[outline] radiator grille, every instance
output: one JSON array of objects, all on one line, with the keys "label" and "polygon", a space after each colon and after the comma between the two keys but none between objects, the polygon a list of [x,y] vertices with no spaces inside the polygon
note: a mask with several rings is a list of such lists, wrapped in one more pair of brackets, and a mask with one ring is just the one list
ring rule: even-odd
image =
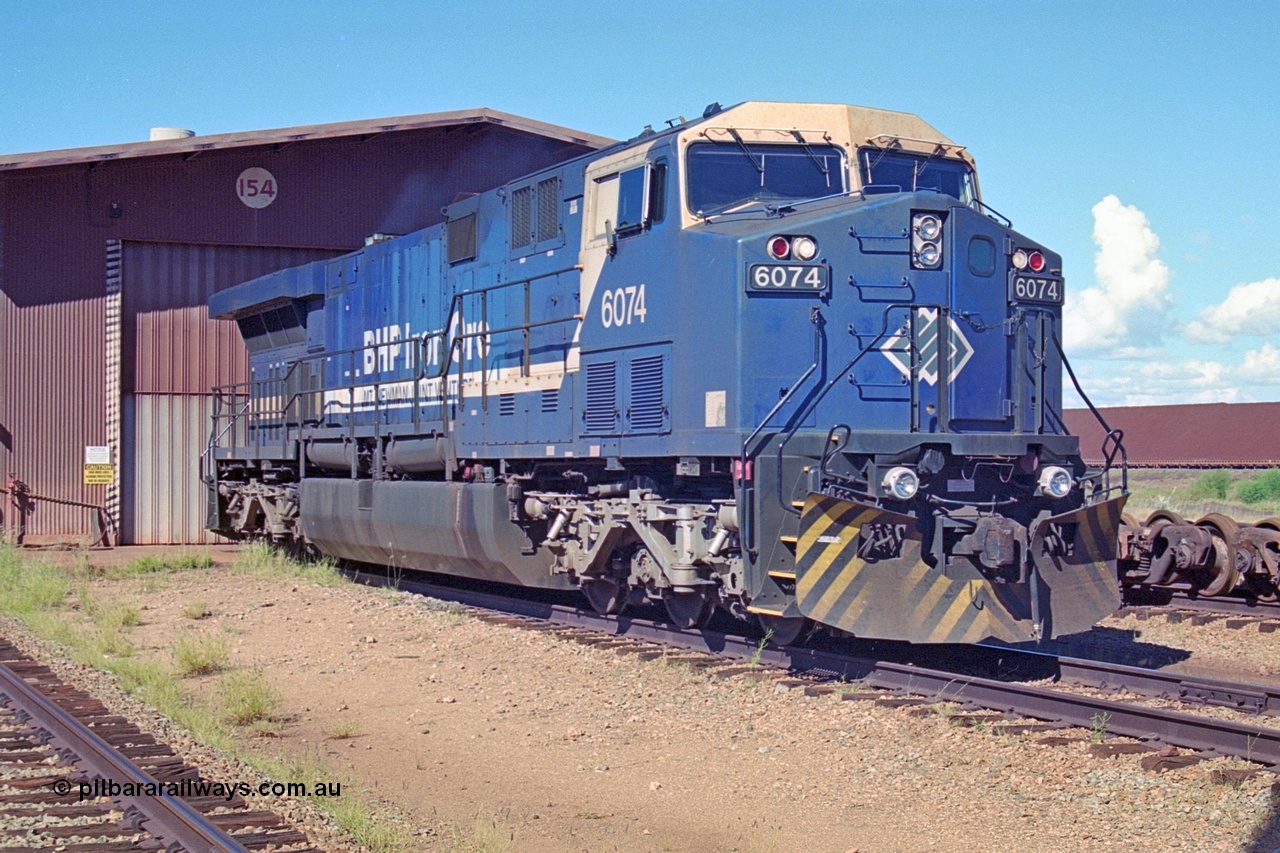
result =
[{"label": "radiator grille", "polygon": [[512,194],[511,245],[513,249],[528,246],[533,242],[532,220],[533,210],[532,206],[534,189],[531,185],[515,190]]},{"label": "radiator grille", "polygon": [[664,398],[664,368],[662,354],[633,359],[630,365],[630,390],[629,425],[631,432],[658,432],[663,428],[665,411]]},{"label": "radiator grille", "polygon": [[559,235],[559,183],[557,178],[551,178],[537,183],[537,242],[553,239]]},{"label": "radiator grille", "polygon": [[612,361],[586,365],[586,405],[584,414],[586,431],[592,433],[607,433],[615,431],[617,415],[617,400],[616,363]]}]

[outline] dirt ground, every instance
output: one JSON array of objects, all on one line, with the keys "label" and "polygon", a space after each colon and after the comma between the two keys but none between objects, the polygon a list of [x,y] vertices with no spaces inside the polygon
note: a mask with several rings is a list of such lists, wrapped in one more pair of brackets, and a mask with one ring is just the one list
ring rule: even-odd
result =
[{"label": "dirt ground", "polygon": [[[261,671],[285,696],[280,733],[255,742],[262,751],[321,758],[344,785],[364,784],[415,827],[424,850],[603,851],[933,851],[1272,850],[1280,846],[1275,833],[1258,840],[1274,817],[1267,773],[1237,786],[1214,783],[1211,770],[1240,763],[1208,762],[1165,774],[1143,772],[1136,756],[1097,760],[1087,755],[1088,731],[1066,746],[1040,746],[1037,735],[996,735],[953,724],[950,709],[884,708],[870,702],[804,697],[767,679],[711,678],[678,661],[644,660],[537,632],[488,624],[422,598],[347,585],[335,587],[238,574],[219,567],[156,578],[94,582],[96,596],[139,604],[142,618],[130,635],[139,655],[171,660],[174,643],[183,634],[227,637],[234,666]],[[183,680],[193,695],[216,696],[217,675]],[[123,548],[108,559],[137,557]]]}]

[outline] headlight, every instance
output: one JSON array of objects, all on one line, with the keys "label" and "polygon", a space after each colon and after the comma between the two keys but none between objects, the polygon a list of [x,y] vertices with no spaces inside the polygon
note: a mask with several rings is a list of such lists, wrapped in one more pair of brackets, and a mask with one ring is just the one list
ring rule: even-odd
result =
[{"label": "headlight", "polygon": [[930,267],[936,266],[940,260],[940,252],[937,245],[933,243],[924,243],[918,250],[917,256],[921,266]]},{"label": "headlight", "polygon": [[1048,466],[1042,470],[1039,479],[1039,487],[1042,494],[1055,499],[1061,499],[1069,494],[1074,484],[1072,476],[1066,469],[1055,466]]},{"label": "headlight", "polygon": [[915,212],[911,219],[911,262],[914,269],[940,269],[943,261],[943,219],[941,214],[928,212]]},{"label": "headlight", "polygon": [[919,480],[917,475],[912,469],[903,467],[895,467],[886,472],[881,484],[888,496],[900,500],[908,500],[915,496],[919,487]]},{"label": "headlight", "polygon": [[796,236],[791,243],[791,251],[794,258],[801,261],[811,261],[818,255],[818,247],[816,241],[809,237],[805,236]]},{"label": "headlight", "polygon": [[928,241],[932,241],[937,240],[941,232],[941,222],[936,216],[928,215],[917,217],[916,226],[916,231],[923,238]]}]

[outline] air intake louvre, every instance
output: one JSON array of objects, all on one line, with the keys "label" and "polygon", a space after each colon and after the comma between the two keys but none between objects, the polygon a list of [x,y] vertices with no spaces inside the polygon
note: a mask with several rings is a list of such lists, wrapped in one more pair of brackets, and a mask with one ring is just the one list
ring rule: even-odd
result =
[{"label": "air intake louvre", "polygon": [[515,412],[515,394],[511,393],[499,395],[498,415],[503,416],[512,416]]},{"label": "air intake louvre", "polygon": [[541,393],[541,412],[547,414],[558,412],[559,392],[557,389],[544,389]]},{"label": "air intake louvre", "polygon": [[551,178],[537,183],[537,241],[541,242],[556,238],[559,234],[559,182],[557,178]]},{"label": "air intake louvre", "polygon": [[662,354],[632,359],[630,366],[630,390],[629,427],[631,432],[657,432],[663,428],[665,410],[664,401],[664,367]]},{"label": "air intake louvre", "polygon": [[534,190],[532,186],[524,186],[512,192],[511,244],[512,248],[521,248],[529,245],[533,242],[532,223]]},{"label": "air intake louvre", "polygon": [[616,362],[611,361],[586,365],[586,404],[584,413],[585,423],[585,431],[589,433],[609,433],[615,431],[617,416],[617,375]]}]

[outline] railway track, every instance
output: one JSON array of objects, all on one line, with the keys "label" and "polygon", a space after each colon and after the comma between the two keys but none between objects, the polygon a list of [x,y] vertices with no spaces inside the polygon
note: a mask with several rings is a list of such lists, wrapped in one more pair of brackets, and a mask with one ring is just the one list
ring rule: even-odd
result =
[{"label": "railway track", "polygon": [[965,707],[1043,721],[1043,728],[1080,727],[1097,731],[1101,722],[1107,734],[1142,740],[1153,753],[1162,746],[1195,750],[1196,756],[1177,756],[1184,763],[1210,756],[1236,756],[1270,768],[1280,767],[1280,729],[1259,723],[1246,723],[973,674],[983,655],[992,666],[1017,668],[1023,676],[1114,693],[1121,691],[1143,697],[1223,707],[1262,718],[1280,715],[1280,689],[1002,647],[952,648],[957,657],[946,669],[918,666],[898,646],[897,660],[863,656],[834,645],[773,647],[758,640],[710,630],[683,630],[658,621],[626,615],[607,616],[566,604],[519,598],[434,583],[356,572],[355,581],[370,585],[389,586],[474,608],[486,619],[508,625],[564,632],[572,639],[608,648],[626,648],[656,657],[674,648],[710,657],[720,676],[737,675],[762,666],[795,678],[788,685],[814,694],[844,691],[846,684],[889,692],[889,703],[953,702]]},{"label": "railway track", "polygon": [[[126,850],[215,851],[242,853],[267,848],[294,853],[318,853],[305,836],[273,813],[253,808],[239,793],[214,793],[195,768],[185,763],[172,749],[109,710],[97,699],[60,681],[53,672],[20,652],[17,648],[0,638],[0,822],[5,850],[72,850],[85,853],[115,853]],[[175,796],[170,790],[190,792],[190,796]]]}]

